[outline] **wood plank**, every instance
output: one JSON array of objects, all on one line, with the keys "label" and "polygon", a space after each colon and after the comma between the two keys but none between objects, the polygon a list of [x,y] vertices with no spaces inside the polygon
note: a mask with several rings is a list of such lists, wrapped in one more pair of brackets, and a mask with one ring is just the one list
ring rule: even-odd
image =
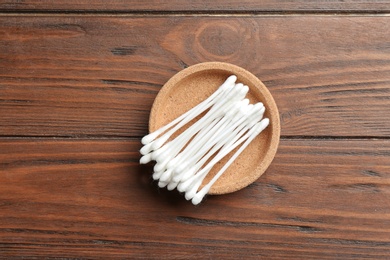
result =
[{"label": "wood plank", "polygon": [[0,18],[0,134],[4,136],[141,136],[147,132],[148,115],[153,101],[161,86],[177,72],[190,65],[207,61],[225,61],[244,67],[260,78],[269,88],[279,107],[282,123],[282,136],[377,136],[388,137],[390,133],[390,86],[389,17],[385,16],[270,16],[194,17],[190,16],[146,17],[70,16],[9,16]]},{"label": "wood plank", "polygon": [[215,258],[241,259],[264,257],[268,259],[286,257],[290,259],[351,259],[359,258],[388,259],[390,251],[390,140],[282,140],[277,156],[265,174],[252,185],[236,193],[220,196],[210,196],[198,207],[193,206],[178,194],[157,189],[150,177],[150,166],[145,167],[138,165],[139,140],[112,140],[2,139],[0,146],[0,257],[6,259],[51,257],[100,259],[125,258],[145,258],[149,259],[174,258],[196,259]]},{"label": "wood plank", "polygon": [[196,0],[188,1],[184,0],[168,1],[164,1],[152,0],[148,1],[122,0],[109,0],[111,1],[97,0],[92,1],[84,0],[64,0],[50,1],[26,0],[22,1],[16,0],[9,0],[5,1],[0,1],[0,10],[25,11],[120,11],[124,12],[145,11],[196,11],[213,12],[217,11],[230,12],[241,12],[245,11],[256,12],[272,12],[285,11],[289,12],[298,11],[331,11],[338,12],[347,11],[351,12],[362,11],[390,11],[390,1],[386,0],[357,1],[349,0],[340,1],[336,0],[321,0],[317,1],[301,0],[273,0],[261,1],[245,0],[241,1],[233,0],[206,1]]}]

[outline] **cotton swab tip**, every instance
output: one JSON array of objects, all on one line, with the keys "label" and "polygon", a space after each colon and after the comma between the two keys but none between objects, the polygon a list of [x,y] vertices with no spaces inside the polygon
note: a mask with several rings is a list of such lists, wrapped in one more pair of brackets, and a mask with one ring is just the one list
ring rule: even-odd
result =
[{"label": "cotton swab tip", "polygon": [[180,182],[177,187],[178,191],[181,192],[186,192],[189,188],[191,185],[193,181],[193,178],[191,178],[183,182]]},{"label": "cotton swab tip", "polygon": [[176,182],[170,181],[168,185],[167,184],[167,189],[171,191],[172,190],[176,188],[178,184],[178,182]]},{"label": "cotton swab tip", "polygon": [[237,80],[237,76],[233,75],[229,76],[221,86],[221,87],[223,90],[229,87],[230,86],[232,86],[236,81]]},{"label": "cotton swab tip", "polygon": [[154,180],[158,180],[160,178],[164,171],[159,171],[161,172],[154,172],[152,176],[152,177]]},{"label": "cotton swab tip", "polygon": [[147,154],[143,156],[140,158],[140,164],[145,164],[149,163],[152,159],[152,158],[151,154]]},{"label": "cotton swab tip", "polygon": [[166,170],[166,163],[162,162],[161,163],[159,162],[155,164],[154,169],[155,172],[159,172],[164,170],[165,168]]},{"label": "cotton swab tip", "polygon": [[149,143],[145,145],[140,149],[140,153],[143,155],[145,155],[151,152],[152,150],[152,146],[153,142],[151,143]]},{"label": "cotton swab tip", "polygon": [[187,200],[191,200],[196,194],[196,190],[193,188],[192,189],[186,192],[185,195],[185,199]]},{"label": "cotton swab tip", "polygon": [[202,201],[205,196],[209,191],[209,187],[207,186],[206,186],[200,190],[192,199],[191,201],[193,205],[197,205]]},{"label": "cotton swab tip", "polygon": [[270,121],[269,120],[268,118],[264,118],[260,123],[260,127],[259,128],[257,132],[256,130],[257,134],[261,132],[268,126]]},{"label": "cotton swab tip", "polygon": [[168,184],[168,182],[160,181],[159,180],[158,185],[161,189],[162,188],[166,187]]},{"label": "cotton swab tip", "polygon": [[144,145],[145,145],[153,141],[159,134],[160,133],[154,132],[152,133],[151,133],[145,136],[141,139],[141,143]]}]

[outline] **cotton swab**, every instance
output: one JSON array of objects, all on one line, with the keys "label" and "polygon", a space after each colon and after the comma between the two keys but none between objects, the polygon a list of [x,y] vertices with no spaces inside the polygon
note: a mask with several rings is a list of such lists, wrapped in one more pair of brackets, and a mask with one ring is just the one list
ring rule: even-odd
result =
[{"label": "cotton swab", "polygon": [[223,149],[216,155],[211,162],[202,169],[199,173],[192,177],[193,179],[191,183],[191,186],[187,188],[185,195],[185,198],[188,200],[192,199],[203,180],[207,175],[213,166],[239,145],[247,139],[251,137],[256,131],[257,128],[253,127],[242,137],[233,144]]},{"label": "cotton swab", "polygon": [[[262,104],[257,104],[260,106],[254,106],[252,113],[246,118],[240,121],[240,123],[232,127],[237,127],[231,133],[229,129],[225,129],[225,133],[221,136],[222,141],[215,146],[197,163],[196,171],[218,150],[223,146],[223,150],[230,146],[240,137],[251,127],[257,122],[255,118],[257,117],[258,120],[260,120],[264,111]],[[192,169],[191,171],[186,172],[184,176],[181,176],[181,180],[186,181],[193,173]],[[180,190],[183,191],[185,190]]]},{"label": "cotton swab", "polygon": [[[180,142],[170,142],[172,143],[167,144],[160,149],[152,153],[159,152],[160,152],[156,157],[155,159],[157,163],[154,168],[155,171],[161,171],[172,165],[173,161],[178,159],[176,158],[178,154],[183,148],[189,140],[190,139],[178,138],[174,139],[177,140],[175,139],[180,139]],[[194,138],[191,142],[196,142],[200,139],[214,127],[219,121],[222,117],[218,117],[208,126],[207,127],[202,129]],[[163,150],[161,149],[166,148],[163,152],[165,151],[165,153],[163,153],[159,150]],[[169,152],[165,150],[170,149]],[[188,149],[188,146],[185,148]]]},{"label": "cotton swab", "polygon": [[[215,106],[212,106],[209,112],[192,126],[185,131],[190,131],[199,126],[203,124],[203,125],[218,112],[221,113],[225,109],[231,105],[231,100],[236,100],[241,98],[246,95],[249,89],[241,84],[237,84],[235,88],[231,91],[222,96],[223,98],[221,102],[215,103]],[[159,148],[178,130],[194,118],[200,114],[198,110],[190,116],[186,117],[171,129],[162,136],[147,144],[141,148],[140,152],[144,155],[150,152]]]},{"label": "cotton swab", "polygon": [[231,75],[233,76],[228,77],[226,81],[209,97],[205,100],[190,110],[180,116],[166,125],[151,133],[147,135],[142,138],[141,142],[145,145],[151,142],[168,129],[177,124],[186,118],[191,120],[200,114],[212,105],[218,95],[224,92],[234,85],[237,79],[236,75]]},{"label": "cotton swab", "polygon": [[[227,137],[229,133],[234,133],[234,129],[240,126],[246,119],[242,113],[236,113],[232,119],[227,123],[231,123],[223,127],[213,134],[213,136],[208,140],[207,140],[205,144],[201,143],[202,146],[201,149],[196,150],[192,149],[187,149],[182,152],[187,154],[187,160],[186,164],[181,163],[180,162],[176,168],[176,174],[173,179],[175,181],[186,180],[186,176],[190,175],[193,171],[187,172],[189,171],[185,172],[188,168],[194,165],[200,161],[204,161],[212,155],[217,150],[229,140]],[[210,151],[212,153],[210,156]]]},{"label": "cotton swab", "polygon": [[[228,101],[232,98],[236,99],[241,97],[247,93],[248,89],[246,88],[242,88],[239,84],[236,91],[234,91],[232,91],[228,97],[227,95],[227,100],[222,101],[218,106],[214,107],[203,117],[193,125],[178,136],[175,140],[176,142],[181,141],[181,147],[186,144],[189,139],[211,121],[216,118],[219,114],[223,115],[223,111],[227,110],[233,105]],[[144,153],[143,149],[147,146],[149,150],[154,142],[160,142],[165,140],[170,137],[173,133],[169,132],[162,137],[149,144],[144,146],[141,150],[141,153]],[[140,161],[142,163],[148,163],[153,157],[153,153],[152,156],[145,154]],[[156,161],[160,163],[161,157],[159,161],[158,157]],[[237,90],[240,92],[236,95],[235,95]],[[158,171],[161,171],[161,169],[154,169]],[[221,108],[222,112],[217,110]],[[157,168],[161,166],[160,164]],[[177,146],[174,148],[178,148]],[[150,150],[148,152],[152,152]],[[161,140],[159,139],[164,138]]]},{"label": "cotton swab", "polygon": [[[164,126],[142,138],[142,143],[140,163],[144,164],[153,160],[157,162],[154,167],[153,179],[158,181],[158,186],[170,190],[177,188],[178,191],[183,192],[187,200],[191,200],[194,205],[199,204],[214,184],[254,138],[260,134],[269,124],[269,118],[262,119],[265,111],[264,105],[260,102],[254,105],[250,104],[248,99],[244,99],[249,90],[248,86],[236,82],[237,77],[232,75],[210,96],[205,100]],[[199,190],[205,178],[216,164],[236,148],[238,149],[212,179]],[[203,113],[205,114],[179,134],[176,134],[179,130]],[[177,137],[171,139],[175,133]]]},{"label": "cotton swab", "polygon": [[267,118],[256,124],[254,128],[255,130],[254,132],[229,160],[213,178],[213,179],[198,192],[196,194],[192,199],[192,203],[195,205],[199,204],[207,193],[208,193],[211,187],[222,175],[226,170],[233,162],[242,152],[252,141],[255,137],[259,134],[267,127],[269,123],[269,119]]},{"label": "cotton swab", "polygon": [[[184,182],[200,169],[201,166],[217,151],[223,146],[229,145],[235,141],[235,139],[242,135],[237,134],[245,127],[247,127],[248,122],[253,119],[253,117],[250,117],[246,118],[242,118],[245,120],[240,120],[238,124],[235,125],[231,128],[235,128],[234,131],[230,132],[227,129],[225,132],[221,137],[220,139],[221,139],[212,149],[208,151],[209,152],[191,168],[188,171],[184,172],[180,175],[174,177],[172,181],[180,181]],[[249,128],[247,128],[242,132],[244,132]],[[183,190],[179,190],[183,192],[185,191]]]},{"label": "cotton swab", "polygon": [[178,158],[181,158],[176,163],[177,167],[175,168],[177,173],[182,172],[192,161],[196,160],[200,156],[204,155],[204,150],[209,150],[218,139],[220,136],[221,131],[227,127],[231,121],[233,117],[238,111],[239,107],[235,106],[232,110],[228,111],[228,113],[216,124],[214,128],[209,131],[203,136],[203,140],[198,140],[200,141],[194,139],[185,149],[185,150],[180,153]]},{"label": "cotton swab", "polygon": [[[189,139],[204,126],[206,125],[216,117],[220,114],[223,115],[223,112],[228,109],[232,106],[232,101],[238,100],[243,98],[247,93],[249,88],[241,84],[237,84],[237,87],[226,96],[226,100],[223,100],[214,107],[212,107],[208,113],[193,125],[182,133],[177,139],[184,138]],[[171,129],[170,131],[157,139],[141,148],[141,152],[144,156],[140,159],[140,163],[146,164],[153,159],[153,156],[146,154],[152,152],[151,150],[160,148],[167,139],[173,134],[175,129]]]},{"label": "cotton swab", "polygon": [[[184,179],[178,186],[178,190],[182,192],[186,192],[186,198],[190,200],[195,193],[197,189],[201,184],[203,180],[207,175],[215,164],[225,156],[245,139],[241,139],[241,142],[236,141],[245,134],[249,128],[255,124],[257,122],[250,122],[249,127],[245,125],[243,128],[239,128],[231,135],[227,138],[228,142],[224,143],[222,147],[217,154],[206,166],[202,168],[202,170],[192,175],[187,175],[181,179]],[[191,189],[192,189],[192,192],[188,193]],[[233,146],[234,142],[235,144],[234,148]],[[226,150],[227,148],[232,150]]]}]

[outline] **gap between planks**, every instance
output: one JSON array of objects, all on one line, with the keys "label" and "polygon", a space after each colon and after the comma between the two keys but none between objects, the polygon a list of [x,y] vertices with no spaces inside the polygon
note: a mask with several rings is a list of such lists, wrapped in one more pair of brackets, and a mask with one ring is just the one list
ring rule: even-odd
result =
[{"label": "gap between planks", "polygon": [[327,10],[317,11],[319,10],[291,11],[236,11],[232,10],[210,11],[206,10],[196,11],[137,11],[110,11],[90,10],[86,11],[80,10],[79,11],[75,10],[70,11],[62,10],[0,10],[0,17],[14,16],[18,16],[22,15],[28,17],[52,16],[57,17],[81,16],[86,17],[163,17],[168,16],[191,17],[283,17],[306,16],[349,16],[347,17],[356,16],[368,16],[366,17],[374,16],[385,17],[390,16],[390,10],[374,10],[376,11],[368,10],[340,10],[342,11]]},{"label": "gap between planks", "polygon": [[[139,140],[144,136],[124,136],[94,135],[89,135],[67,136],[17,136],[7,135],[5,136],[0,136],[0,141],[3,140],[87,140],[119,140],[117,141],[124,140]],[[280,136],[280,140],[331,140],[390,140],[390,136],[324,136],[299,135],[295,136]]]}]

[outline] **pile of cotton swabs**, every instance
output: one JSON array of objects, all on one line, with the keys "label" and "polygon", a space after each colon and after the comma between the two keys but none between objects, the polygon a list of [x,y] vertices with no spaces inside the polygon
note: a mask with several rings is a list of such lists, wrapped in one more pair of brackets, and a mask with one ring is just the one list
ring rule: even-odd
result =
[{"label": "pile of cotton swabs", "polygon": [[[263,118],[265,108],[261,102],[254,104],[249,104],[249,99],[244,99],[250,88],[240,83],[236,84],[237,77],[233,75],[228,78],[211,96],[190,110],[166,125],[144,137],[142,141],[143,146],[140,151],[143,156],[140,160],[141,165],[155,160],[153,179],[157,181],[160,188],[167,186],[168,190],[174,190],[177,186],[178,191],[185,193],[185,198],[195,205],[200,203],[211,187],[255,137],[263,131],[269,124],[269,118]],[[204,179],[216,163],[238,147],[239,148],[213,178],[198,191]],[[196,121],[174,139],[169,140],[174,133],[205,111],[205,115]]]}]

